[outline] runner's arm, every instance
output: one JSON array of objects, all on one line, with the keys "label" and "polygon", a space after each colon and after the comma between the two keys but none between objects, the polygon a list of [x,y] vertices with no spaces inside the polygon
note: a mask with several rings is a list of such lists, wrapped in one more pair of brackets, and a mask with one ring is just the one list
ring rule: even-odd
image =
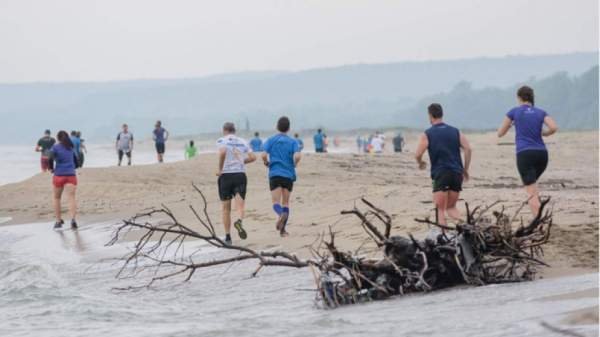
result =
[{"label": "runner's arm", "polygon": [[132,152],[134,144],[134,139],[132,134],[129,141],[129,148],[130,152]]},{"label": "runner's arm", "polygon": [[165,128],[164,133],[164,141],[166,142],[169,137],[169,133]]},{"label": "runner's arm", "polygon": [[464,134],[460,133],[460,145],[464,152],[464,176],[467,181],[469,178],[469,170],[471,161],[472,153],[472,149],[467,139],[464,135]]},{"label": "runner's arm", "polygon": [[53,173],[54,171],[54,151],[50,151],[48,159],[48,167],[50,172]]},{"label": "runner's arm", "polygon": [[226,157],[226,148],[224,147],[222,147],[218,149],[219,161],[219,166],[217,175],[221,175],[223,170],[224,164]]},{"label": "runner's arm", "polygon": [[244,159],[244,163],[246,164],[254,162],[256,159],[256,157],[254,153],[253,152],[249,152],[246,158]]},{"label": "runner's arm", "polygon": [[293,157],[294,159],[294,165],[296,168],[301,159],[301,152],[295,152]]},{"label": "runner's arm", "polygon": [[418,145],[416,150],[415,157],[420,169],[425,169],[426,167],[426,163],[422,160],[423,155],[427,149],[428,145],[428,140],[426,135],[423,133],[420,137]]},{"label": "runner's arm", "polygon": [[261,155],[264,165],[267,166],[269,165],[268,157],[268,153],[266,152],[262,152]]},{"label": "runner's arm", "polygon": [[542,133],[543,136],[547,137],[557,132],[558,128],[557,124],[556,123],[553,118],[547,115],[544,119],[544,124],[546,125],[547,129],[548,130],[544,130]]},{"label": "runner's arm", "polygon": [[505,117],[500,127],[499,127],[497,131],[497,135],[499,138],[504,136],[512,126],[512,121],[509,117]]}]

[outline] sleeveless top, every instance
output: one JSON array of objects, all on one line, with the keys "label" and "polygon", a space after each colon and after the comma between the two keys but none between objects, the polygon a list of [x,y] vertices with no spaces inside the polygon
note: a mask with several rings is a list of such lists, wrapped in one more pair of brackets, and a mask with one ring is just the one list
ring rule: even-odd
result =
[{"label": "sleeveless top", "polygon": [[428,152],[431,163],[431,177],[433,179],[441,173],[446,171],[450,171],[459,174],[463,174],[463,165],[460,150],[460,133],[458,129],[444,123],[434,125],[425,131],[428,141]]}]

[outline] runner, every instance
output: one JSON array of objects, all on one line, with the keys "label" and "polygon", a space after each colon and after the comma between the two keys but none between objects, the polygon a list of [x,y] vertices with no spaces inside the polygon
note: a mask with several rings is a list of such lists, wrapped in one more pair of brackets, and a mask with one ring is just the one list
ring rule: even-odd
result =
[{"label": "runner", "polygon": [[262,157],[264,163],[269,169],[269,182],[274,210],[278,217],[276,227],[282,237],[287,236],[286,226],[290,215],[290,207],[289,202],[296,175],[295,169],[301,158],[298,142],[286,135],[290,128],[290,120],[286,117],[281,117],[277,123],[277,129],[279,133],[271,137],[265,142]]},{"label": "runner", "polygon": [[184,155],[185,159],[190,159],[196,156],[197,152],[197,148],[196,147],[193,140],[190,140],[189,144],[186,145],[185,151]]},{"label": "runner", "polygon": [[402,148],[403,148],[405,143],[402,134],[399,132],[396,137],[393,138],[393,142],[394,152],[402,152]]},{"label": "runner", "polygon": [[[436,207],[436,217],[439,225],[447,225],[446,214],[452,218],[459,220],[461,215],[456,206],[462,187],[463,180],[469,180],[469,170],[471,159],[471,147],[465,136],[457,129],[443,122],[443,110],[441,104],[433,103],[428,108],[430,122],[432,126],[421,135],[415,157],[421,171],[426,168],[426,164],[421,158],[427,149],[431,164],[431,177],[433,181],[433,200]],[[436,227],[431,229],[428,238],[436,238],[440,230]],[[461,156],[461,148],[464,152],[464,168]]]},{"label": "runner", "polygon": [[254,137],[250,142],[250,145],[254,153],[255,152],[261,152],[262,150],[263,141],[262,140],[259,136],[259,132],[255,132]]},{"label": "runner", "polygon": [[159,163],[163,163],[163,158],[165,151],[165,144],[168,138],[169,134],[167,130],[163,128],[160,120],[155,123],[155,128],[153,131],[153,139],[155,143],[155,147],[157,152],[157,158]]},{"label": "runner", "polygon": [[35,150],[37,152],[41,152],[41,160],[40,160],[42,172],[47,172],[49,168],[49,161],[50,151],[52,147],[57,141],[51,136],[51,130],[45,130],[43,137],[38,140]]},{"label": "runner", "polygon": [[122,124],[122,131],[117,134],[115,146],[118,156],[118,166],[121,166],[122,162],[123,156],[126,155],[128,160],[128,166],[131,166],[132,162],[132,153],[134,142],[133,133],[129,132],[127,124]]},{"label": "runner", "polygon": [[383,152],[384,145],[384,141],[383,138],[378,135],[374,137],[373,137],[371,141],[372,151],[377,154],[379,154]]},{"label": "runner", "polygon": [[[539,192],[537,182],[545,170],[548,164],[548,152],[542,137],[547,137],[555,133],[558,129],[556,122],[543,110],[534,106],[534,90],[526,85],[517,90],[517,99],[519,106],[514,108],[507,113],[502,124],[498,130],[498,137],[503,137],[514,123],[516,134],[515,138],[516,148],[516,159],[517,167],[527,194],[529,196],[528,203],[533,216],[536,216],[539,210],[540,204]],[[542,129],[546,124],[547,130]]]},{"label": "runner", "polygon": [[243,240],[247,238],[247,234],[242,225],[243,220],[247,182],[247,178],[245,172],[245,165],[257,159],[245,140],[235,135],[236,129],[233,123],[228,122],[223,125],[223,137],[218,140],[217,144],[219,163],[219,169],[217,173],[219,196],[222,203],[222,219],[225,231],[225,243],[231,246],[232,242],[230,233],[231,225],[231,207],[232,199],[234,199],[236,208],[238,212],[238,218],[233,225],[238,232],[239,237]]},{"label": "runner", "polygon": [[80,141],[80,147],[78,155],[78,159],[79,161],[78,163],[80,168],[84,166],[83,165],[85,160],[85,154],[87,154],[87,149],[85,145],[85,141],[81,136],[81,131],[77,131],[76,134],[77,137]]},{"label": "runner", "polygon": [[298,133],[295,133],[294,135],[294,139],[297,141],[299,149],[299,152],[302,152],[304,147],[304,144],[302,139],[300,138]]},{"label": "runner", "polygon": [[71,218],[71,228],[75,229],[78,228],[76,220],[76,188],[77,184],[76,169],[78,158],[71,140],[66,131],[60,131],[57,135],[58,143],[53,146],[50,152],[49,166],[50,170],[54,174],[53,178],[54,194],[54,209],[56,221],[54,226],[55,230],[61,228],[64,223],[61,213],[61,199],[63,191],[67,193],[69,200],[69,211]]},{"label": "runner", "polygon": [[324,138],[321,129],[318,129],[316,134],[313,136],[313,140],[316,154],[317,153],[323,153],[324,151]]},{"label": "runner", "polygon": [[361,135],[358,135],[356,139],[356,141],[358,153],[362,153],[364,149],[363,138],[362,139]]},{"label": "runner", "polygon": [[71,142],[73,145],[73,149],[77,157],[76,167],[78,168],[82,167],[80,165],[81,163],[79,157],[79,155],[81,151],[81,141],[79,137],[77,135],[77,131],[73,130],[70,134],[70,138]]}]

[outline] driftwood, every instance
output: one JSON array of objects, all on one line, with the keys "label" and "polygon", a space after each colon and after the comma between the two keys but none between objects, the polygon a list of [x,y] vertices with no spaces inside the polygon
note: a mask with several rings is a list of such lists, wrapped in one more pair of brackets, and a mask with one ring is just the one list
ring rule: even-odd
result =
[{"label": "driftwood", "polygon": [[[360,257],[358,253],[340,251],[335,244],[335,233],[330,229],[328,235],[321,235],[310,248],[312,258],[302,259],[286,251],[257,251],[243,246],[228,245],[218,237],[207,211],[207,202],[201,190],[194,186],[203,201],[202,210],[189,206],[204,231],[199,232],[179,222],[174,214],[165,206],[139,214],[119,225],[108,245],[113,245],[129,232],[136,231],[142,233],[129,253],[123,257],[123,264],[117,274],[118,278],[135,277],[146,271],[153,271],[149,282],[143,286],[130,288],[148,287],[158,281],[181,275],[189,281],[198,269],[233,263],[238,261],[253,260],[257,262],[257,268],[252,275],[256,275],[264,266],[274,266],[300,268],[309,267],[314,272],[318,302],[321,306],[330,308],[342,305],[385,298],[415,292],[425,292],[462,284],[478,285],[533,280],[538,267],[544,265],[542,246],[548,241],[552,224],[552,210],[547,210],[550,198],[542,200],[540,211],[532,221],[513,230],[511,225],[524,205],[511,217],[505,214],[503,208],[490,216],[486,215],[496,204],[483,208],[477,207],[471,211],[467,203],[466,222],[453,226],[442,226],[428,219],[414,219],[418,222],[439,227],[445,231],[433,239],[417,240],[411,235],[404,237],[391,235],[392,219],[386,212],[363,198],[364,210],[355,207],[340,214],[357,216],[366,233],[381,250],[381,258],[371,259]],[[217,248],[238,253],[226,257],[197,262],[195,255],[184,251],[184,241],[189,239],[200,239]],[[167,217],[168,221],[160,223],[151,222],[153,216]]]}]

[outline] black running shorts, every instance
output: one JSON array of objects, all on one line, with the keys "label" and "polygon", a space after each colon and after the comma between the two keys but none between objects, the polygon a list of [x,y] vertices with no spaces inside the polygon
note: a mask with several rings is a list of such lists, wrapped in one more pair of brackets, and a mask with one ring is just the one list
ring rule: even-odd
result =
[{"label": "black running shorts", "polygon": [[125,152],[122,150],[118,150],[118,156],[119,160],[123,160],[122,159],[125,154],[128,158],[131,158],[131,149],[129,152]]},{"label": "black running shorts", "polygon": [[231,200],[238,193],[242,199],[245,199],[247,186],[247,178],[245,173],[224,173],[219,176],[218,181],[218,187],[220,200],[223,201]]},{"label": "black running shorts", "polygon": [[548,152],[544,150],[525,150],[517,153],[517,167],[523,183],[526,186],[536,183],[539,178],[543,173],[547,167],[548,163]]},{"label": "black running shorts", "polygon": [[462,191],[463,175],[452,171],[442,171],[434,177],[432,184],[433,192],[447,191],[451,191],[458,192]]},{"label": "black running shorts", "polygon": [[294,183],[292,179],[284,177],[276,176],[269,178],[270,190],[272,191],[280,187],[286,189],[291,192],[293,188]]},{"label": "black running shorts", "polygon": [[165,150],[165,143],[155,143],[155,147],[158,154],[164,154]]}]

